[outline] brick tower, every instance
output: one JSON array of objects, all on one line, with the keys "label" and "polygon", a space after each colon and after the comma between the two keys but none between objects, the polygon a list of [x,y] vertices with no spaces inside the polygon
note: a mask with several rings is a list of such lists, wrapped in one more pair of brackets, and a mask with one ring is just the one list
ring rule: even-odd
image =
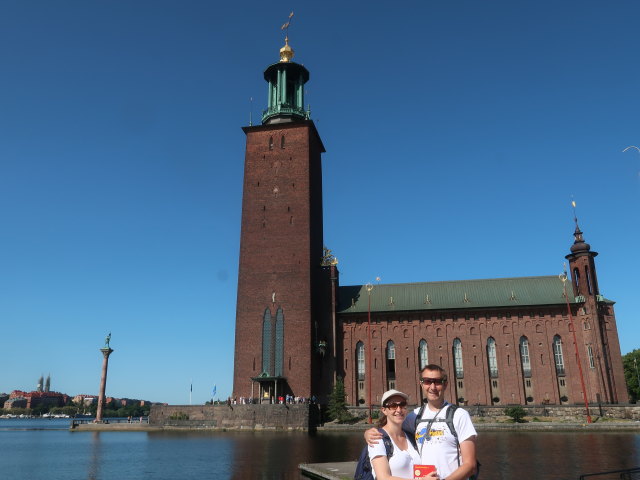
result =
[{"label": "brick tower", "polygon": [[325,270],[321,265],[323,248],[322,188],[321,155],[325,150],[308,111],[304,109],[304,84],[309,80],[309,71],[303,66],[291,61],[293,51],[285,37],[285,45],[280,51],[280,61],[265,69],[264,76],[269,85],[268,108],[263,112],[261,125],[244,127],[246,139],[236,322],[233,395],[268,402],[286,394],[308,397],[315,393],[315,383],[322,365],[316,352],[320,341],[318,327],[326,316],[324,296]]},{"label": "brick tower", "polygon": [[[582,232],[575,217],[574,244],[570,247],[571,253],[565,257],[569,261],[573,291],[577,305],[576,332],[580,357],[585,375],[585,387],[589,401],[593,403],[628,403],[628,397],[626,390],[616,323],[613,307],[614,302],[605,298],[600,294],[596,272],[595,257],[599,254],[591,250],[590,245],[585,242]],[[580,391],[576,381],[575,390]]]}]

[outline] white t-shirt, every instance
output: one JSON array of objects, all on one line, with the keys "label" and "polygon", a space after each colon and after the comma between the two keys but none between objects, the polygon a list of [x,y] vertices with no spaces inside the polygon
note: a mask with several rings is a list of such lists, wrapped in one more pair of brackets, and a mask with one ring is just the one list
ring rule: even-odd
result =
[{"label": "white t-shirt", "polygon": [[[416,442],[422,465],[436,465],[436,470],[440,478],[445,478],[458,468],[458,452],[455,438],[449,429],[445,421],[446,413],[450,404],[446,403],[439,412],[431,411],[427,405],[424,410],[423,415],[416,428]],[[477,434],[469,415],[464,409],[458,408],[454,413],[453,421],[460,443]],[[437,418],[432,422],[430,435],[427,435],[427,428],[429,420],[437,414]],[[415,414],[419,414],[419,409],[415,409]],[[462,464],[462,456],[459,463]]]},{"label": "white t-shirt", "polygon": [[[410,479],[414,479],[413,470],[413,464],[420,464],[420,456],[407,437],[408,450],[401,450],[391,438],[393,449],[393,453],[389,460],[389,464],[391,475],[402,478]],[[372,460],[378,456],[386,456],[386,451],[384,443],[381,439],[376,445],[368,447],[369,457],[372,464],[372,469],[373,477],[376,478],[375,471]]]}]

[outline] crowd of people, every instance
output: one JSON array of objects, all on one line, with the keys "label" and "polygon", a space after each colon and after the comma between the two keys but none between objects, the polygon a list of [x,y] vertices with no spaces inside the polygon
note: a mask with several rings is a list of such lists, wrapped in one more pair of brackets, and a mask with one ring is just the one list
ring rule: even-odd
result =
[{"label": "crowd of people", "polygon": [[[309,398],[301,396],[295,396],[287,394],[285,395],[280,395],[275,399],[269,396],[265,397],[269,401],[266,403],[291,404],[317,404],[317,399],[314,394]],[[242,404],[240,405],[259,403],[256,399],[249,397],[244,397],[242,396],[238,398],[234,397],[234,398],[229,397],[227,400],[227,405],[233,405]]]}]

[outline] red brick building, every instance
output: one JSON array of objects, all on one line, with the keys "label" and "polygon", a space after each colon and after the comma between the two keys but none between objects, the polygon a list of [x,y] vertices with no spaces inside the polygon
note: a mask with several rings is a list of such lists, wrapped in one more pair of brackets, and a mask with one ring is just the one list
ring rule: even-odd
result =
[{"label": "red brick building", "polygon": [[366,286],[340,286],[337,265],[329,251],[323,251],[322,187],[321,156],[325,149],[308,112],[304,110],[304,85],[310,77],[305,67],[291,61],[293,53],[287,42],[281,50],[281,61],[265,69],[264,76],[269,85],[268,107],[259,126],[245,127],[246,140],[235,344],[234,396],[269,402],[282,395],[309,397],[316,395],[324,404],[337,376],[343,377],[349,404],[367,404],[369,388],[372,402],[378,404],[381,393],[395,387],[411,395],[414,404],[420,401],[417,374],[424,363],[440,363],[450,374],[450,402],[486,405],[523,404],[581,404],[585,395],[590,403],[627,403],[628,399],[612,302],[599,293],[594,256],[576,222],[575,241],[569,253],[570,277],[565,284],[556,274],[552,276]]},{"label": "red brick building", "polygon": [[26,392],[18,390],[13,390],[10,395],[4,406],[5,409],[18,408],[34,408],[40,405],[52,407],[64,406],[68,402],[69,398],[68,395],[57,392],[41,391],[36,391]]}]

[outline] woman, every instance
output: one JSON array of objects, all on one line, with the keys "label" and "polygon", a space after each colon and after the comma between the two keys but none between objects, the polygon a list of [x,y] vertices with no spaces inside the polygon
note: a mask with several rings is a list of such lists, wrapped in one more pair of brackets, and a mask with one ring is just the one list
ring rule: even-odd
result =
[{"label": "woman", "polygon": [[[391,480],[410,479],[414,478],[413,466],[420,463],[420,456],[402,430],[402,425],[407,413],[407,395],[397,390],[389,390],[383,394],[382,399],[381,415],[377,427],[384,429],[390,438],[393,446],[393,454],[387,458],[386,448],[382,440],[374,445],[369,445],[369,455],[374,475],[377,480]],[[435,472],[426,478],[430,479],[438,479]]]}]

